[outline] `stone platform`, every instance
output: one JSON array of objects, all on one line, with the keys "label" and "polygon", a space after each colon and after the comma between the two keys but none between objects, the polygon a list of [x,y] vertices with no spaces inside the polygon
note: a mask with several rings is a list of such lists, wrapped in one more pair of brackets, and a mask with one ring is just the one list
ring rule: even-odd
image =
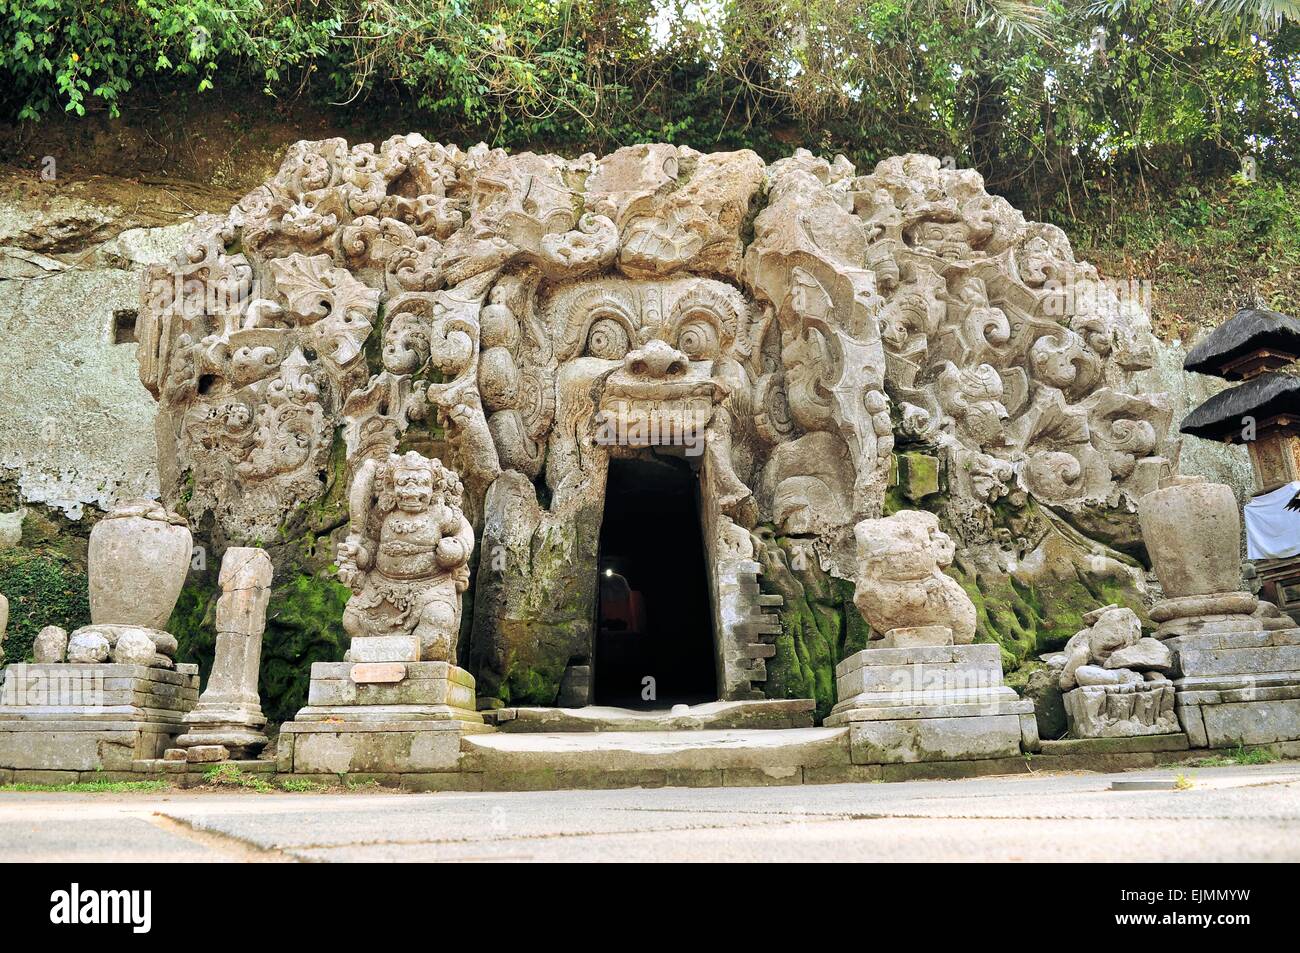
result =
[{"label": "stone platform", "polygon": [[1195,748],[1267,744],[1300,740],[1300,628],[1254,631],[1209,631],[1167,639],[1164,644],[1173,652],[1176,695],[1175,706],[1180,724]]},{"label": "stone platform", "polygon": [[283,773],[314,774],[392,773],[396,774],[456,771],[459,760],[461,736],[492,731],[476,708],[475,680],[468,672],[446,662],[313,663],[307,705],[292,722],[282,725],[277,748],[277,769]]},{"label": "stone platform", "polygon": [[500,730],[507,732],[574,732],[619,731],[639,732],[676,730],[777,729],[812,727],[815,707],[814,699],[765,699],[709,702],[680,708],[648,711],[596,705],[579,708],[508,707],[482,713]]},{"label": "stone platform", "polygon": [[1004,683],[999,646],[992,644],[914,646],[906,648],[868,648],[849,657],[836,666],[838,701],[825,725],[850,728],[853,761],[856,765],[1008,758],[1038,750],[1039,742],[1032,701],[1020,697]]},{"label": "stone platform", "polygon": [[198,700],[199,680],[197,665],[180,664],[172,669],[113,663],[90,664],[42,663],[10,665],[4,672],[4,684],[0,692],[0,768],[67,772],[129,770],[134,760],[159,758],[184,729],[183,719]]}]

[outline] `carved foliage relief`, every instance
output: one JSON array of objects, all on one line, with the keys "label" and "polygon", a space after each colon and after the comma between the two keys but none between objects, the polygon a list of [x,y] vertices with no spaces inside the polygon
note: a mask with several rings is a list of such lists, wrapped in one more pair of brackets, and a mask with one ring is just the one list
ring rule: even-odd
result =
[{"label": "carved foliage relief", "polygon": [[167,501],[184,498],[192,518],[209,512],[229,539],[268,538],[293,508],[320,495],[332,443],[343,439],[350,469],[393,452],[413,420],[445,427],[448,462],[465,481],[467,513],[481,521],[489,489],[509,472],[510,495],[545,486],[523,509],[535,515],[522,536],[600,501],[608,455],[673,444],[703,457],[707,496],[720,515],[719,537],[764,523],[813,540],[840,576],[852,577],[852,525],[882,513],[896,438],[934,446],[945,457],[955,493],[980,506],[1016,491],[1054,507],[1117,506],[1153,487],[1177,456],[1168,439],[1170,409],[1158,395],[1133,393],[1129,374],[1151,362],[1145,319],[1106,293],[1065,301],[1071,287],[1097,281],[1057,228],[1033,223],[985,191],[980,177],[917,155],[886,159],[868,176],[803,152],[766,166],[753,152],[702,154],[685,147],[649,144],[577,159],[441,146],[410,134],[373,147],[335,139],[294,145],[276,177],[243,198],[225,218],[201,218],[179,264],[152,270],[144,293],[140,353],[141,379],[161,403],[160,457]]}]

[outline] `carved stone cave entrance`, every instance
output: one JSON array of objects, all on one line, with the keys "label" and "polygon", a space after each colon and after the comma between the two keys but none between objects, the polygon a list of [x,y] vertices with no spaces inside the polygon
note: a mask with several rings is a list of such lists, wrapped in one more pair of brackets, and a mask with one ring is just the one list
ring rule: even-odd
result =
[{"label": "carved stone cave entrance", "polygon": [[675,704],[694,704],[718,700],[713,614],[700,513],[699,467],[683,456],[646,451],[636,456],[610,460],[600,538],[592,700],[595,704],[644,709],[666,709]]}]

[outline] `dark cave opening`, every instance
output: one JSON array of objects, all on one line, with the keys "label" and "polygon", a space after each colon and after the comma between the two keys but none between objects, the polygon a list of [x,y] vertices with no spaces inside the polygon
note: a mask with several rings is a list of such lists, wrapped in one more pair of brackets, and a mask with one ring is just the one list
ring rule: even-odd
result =
[{"label": "dark cave opening", "polygon": [[711,606],[700,516],[698,475],[684,458],[666,455],[610,460],[600,544],[598,620],[593,699],[595,704],[644,709],[670,708],[673,704],[695,704],[718,699]]}]

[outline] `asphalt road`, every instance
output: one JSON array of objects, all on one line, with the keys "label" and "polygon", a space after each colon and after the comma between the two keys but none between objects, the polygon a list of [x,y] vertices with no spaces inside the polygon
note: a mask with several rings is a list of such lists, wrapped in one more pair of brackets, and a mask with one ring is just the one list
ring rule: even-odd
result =
[{"label": "asphalt road", "polygon": [[[0,793],[0,861],[292,862],[297,861],[1016,861],[1300,861],[1300,762],[1260,766],[1142,771],[1122,775],[1066,774],[947,781],[779,787],[501,793],[410,794],[381,792],[320,794],[190,791],[150,794],[70,794]],[[1189,790],[1111,792],[1111,780],[1174,776],[1179,771],[1192,780]]]}]

